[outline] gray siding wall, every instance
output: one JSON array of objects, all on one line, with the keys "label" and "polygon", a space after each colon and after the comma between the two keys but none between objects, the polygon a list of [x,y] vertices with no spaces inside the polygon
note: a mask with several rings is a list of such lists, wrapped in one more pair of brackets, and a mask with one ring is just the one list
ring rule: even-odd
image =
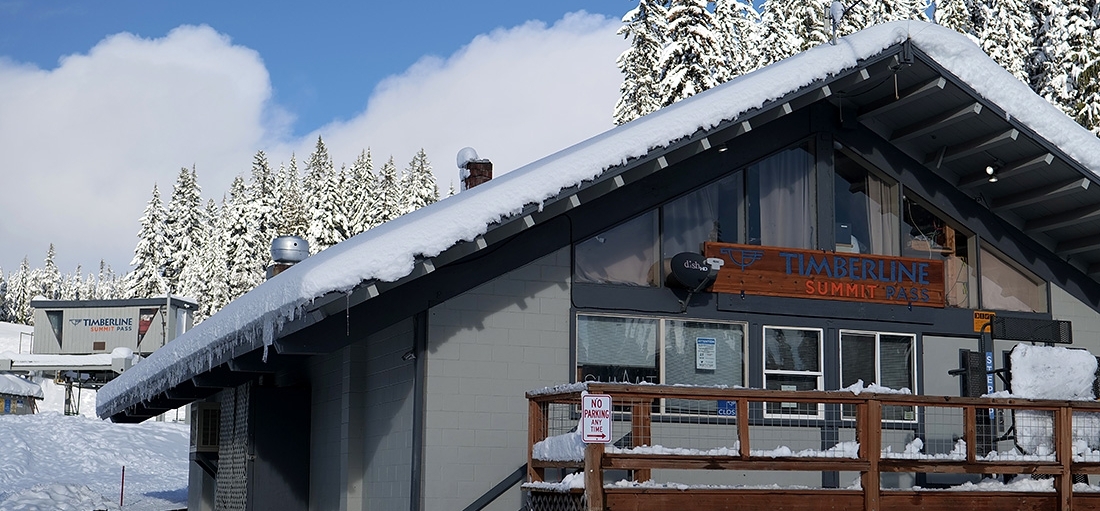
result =
[{"label": "gray siding wall", "polygon": [[1072,322],[1073,346],[1088,349],[1093,355],[1100,355],[1100,313],[1088,305],[1083,303],[1056,285],[1050,284],[1052,318],[1060,320],[1067,320]]},{"label": "gray siding wall", "polygon": [[329,355],[319,356],[312,361],[309,369],[312,393],[310,465],[310,510],[363,510],[408,509],[411,476],[412,400],[413,363],[401,360],[401,356],[413,345],[413,321],[407,320]]},{"label": "gray siding wall", "polygon": [[[527,436],[527,403],[525,391],[570,381],[570,250],[565,248],[491,281],[429,310],[428,328],[424,470],[424,510],[445,511],[463,509],[526,462]],[[521,493],[516,486],[487,509],[514,511],[522,506]]]}]

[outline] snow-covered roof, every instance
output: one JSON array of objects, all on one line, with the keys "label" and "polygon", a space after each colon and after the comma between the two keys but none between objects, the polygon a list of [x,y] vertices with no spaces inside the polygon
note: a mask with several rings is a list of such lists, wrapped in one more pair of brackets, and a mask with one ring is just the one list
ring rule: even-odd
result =
[{"label": "snow-covered roof", "polygon": [[141,358],[128,348],[120,347],[115,349],[110,353],[79,355],[49,354],[20,354],[9,352],[0,352],[0,366],[6,370],[17,371],[53,371],[62,370],[103,371],[113,371],[120,372],[129,368],[133,363]]},{"label": "snow-covered roof", "polygon": [[435,257],[462,241],[472,242],[505,220],[524,212],[524,206],[549,204],[564,191],[605,177],[606,172],[654,155],[692,137],[729,124],[780,99],[859,67],[859,63],[907,40],[987,100],[1094,173],[1100,169],[1100,141],[993,62],[965,36],[933,24],[911,21],[879,25],[840,39],[836,45],[823,45],[729,82],[529,164],[475,188],[413,212],[365,232],[309,258],[243,296],[102,388],[98,394],[97,413],[104,418],[119,413],[225,361],[229,357],[269,345],[291,325],[297,328],[316,320],[306,310],[317,300],[333,293],[348,293],[364,282],[393,282],[410,275],[425,258]]},{"label": "snow-covered roof", "polygon": [[44,396],[41,386],[18,376],[11,374],[0,374],[0,394],[7,395],[30,397],[43,400]]}]

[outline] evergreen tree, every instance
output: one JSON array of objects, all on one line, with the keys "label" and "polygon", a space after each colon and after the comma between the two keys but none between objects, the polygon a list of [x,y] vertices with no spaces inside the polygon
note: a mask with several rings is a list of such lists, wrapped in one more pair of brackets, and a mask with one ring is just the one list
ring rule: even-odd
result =
[{"label": "evergreen tree", "polygon": [[222,209],[227,262],[227,276],[228,296],[230,300],[238,298],[261,283],[265,273],[265,264],[267,259],[265,255],[266,243],[261,243],[257,237],[258,211],[251,206],[250,195],[242,177],[238,176],[231,185],[228,201]]},{"label": "evergreen tree", "polygon": [[1077,106],[1082,100],[1083,91],[1078,84],[1078,79],[1098,56],[1096,38],[1096,22],[1092,12],[1095,0],[1090,5],[1078,0],[1063,2],[1039,3],[1038,12],[1049,15],[1046,22],[1038,32],[1036,44],[1041,54],[1036,60],[1039,69],[1033,71],[1032,89],[1073,117],[1077,114]]},{"label": "evergreen tree", "polygon": [[55,300],[61,299],[62,291],[62,278],[61,273],[55,262],[55,251],[54,246],[51,242],[49,246],[43,269],[37,272],[37,277],[35,280],[36,293],[46,299]]},{"label": "evergreen tree", "polygon": [[439,193],[430,163],[422,147],[414,156],[404,174],[406,184],[403,188],[406,192],[404,196],[405,201],[402,213],[407,213],[436,202],[439,200]]},{"label": "evergreen tree", "polygon": [[729,79],[729,71],[721,54],[721,44],[714,30],[713,16],[707,9],[707,0],[673,0],[668,11],[668,23],[669,43],[664,49],[659,65],[663,98],[662,105],[666,106],[711,88]]},{"label": "evergreen tree", "polygon": [[295,156],[291,155],[289,167],[281,166],[277,178],[279,189],[278,195],[279,199],[280,225],[278,231],[280,235],[295,235],[305,238],[308,227],[304,200],[299,173]]},{"label": "evergreen tree", "polygon": [[[261,150],[257,152],[254,158],[248,190],[248,200],[250,209],[254,210],[255,222],[252,237],[263,247],[268,247],[273,239],[280,234],[279,204],[276,190],[278,186],[276,180],[276,176],[271,170],[265,153]],[[266,265],[268,257],[264,256],[261,264]]]},{"label": "evergreen tree", "polygon": [[84,280],[82,274],[82,268],[79,264],[73,274],[67,274],[63,277],[60,292],[60,299],[65,300],[77,300],[88,299],[84,291]]},{"label": "evergreen tree", "polygon": [[400,183],[392,155],[380,170],[376,187],[377,193],[372,210],[372,225],[377,226],[395,218],[401,214],[400,196],[401,198]]},{"label": "evergreen tree", "polygon": [[971,0],[937,0],[934,15],[935,22],[945,27],[950,28],[967,36],[977,43],[979,42],[979,34],[971,10],[974,5]]},{"label": "evergreen tree", "polygon": [[638,6],[625,15],[622,20],[624,24],[617,33],[631,40],[631,46],[619,56],[616,63],[624,77],[620,90],[620,98],[615,106],[614,118],[615,124],[621,124],[660,109],[663,96],[658,72],[661,53],[667,42],[667,30],[666,19],[668,14],[661,1],[653,0],[640,0]]},{"label": "evergreen tree", "polygon": [[1080,90],[1078,103],[1075,108],[1075,119],[1078,123],[1092,131],[1096,135],[1100,136],[1100,59],[1093,61],[1085,70],[1078,79],[1078,86]]},{"label": "evergreen tree", "polygon": [[194,167],[191,169],[181,168],[167,209],[168,213],[165,224],[165,235],[168,245],[168,258],[165,269],[165,278],[170,294],[181,294],[183,288],[192,285],[191,283],[184,284],[181,279],[188,266],[193,265],[203,242],[203,230],[208,220],[203,216],[201,193]]},{"label": "evergreen tree", "polygon": [[166,211],[161,201],[158,187],[154,185],[152,196],[140,220],[141,227],[138,234],[139,241],[130,264],[133,268],[127,276],[127,298],[146,298],[164,294],[168,291],[163,274],[168,260],[167,253],[167,242],[164,231]]},{"label": "evergreen tree", "polygon": [[982,31],[978,36],[984,51],[997,63],[1023,82],[1028,83],[1027,59],[1031,52],[1033,21],[1028,3],[1024,0],[996,0],[988,4],[982,4],[986,22]]},{"label": "evergreen tree", "polygon": [[8,289],[8,317],[11,322],[26,325],[33,325],[33,317],[30,302],[33,297],[33,286],[31,280],[32,271],[29,266],[28,258],[24,257],[17,272],[9,276]]},{"label": "evergreen tree", "polygon": [[308,222],[306,237],[312,253],[316,253],[344,240],[338,227],[344,220],[339,218],[337,188],[339,177],[335,171],[333,163],[321,138],[319,136],[317,144],[306,165],[306,174],[303,184]]},{"label": "evergreen tree", "polygon": [[347,198],[345,202],[348,206],[347,211],[350,229],[349,234],[354,235],[367,230],[373,227],[371,215],[377,181],[374,171],[369,148],[362,151],[353,164],[346,179],[343,190]]},{"label": "evergreen tree", "polygon": [[208,241],[203,247],[202,254],[200,258],[199,272],[205,277],[201,282],[198,290],[195,295],[199,302],[199,309],[195,315],[196,323],[214,314],[229,302],[227,245],[225,223],[227,216],[219,213],[218,208],[213,199],[208,201],[205,214],[212,219],[208,232]]},{"label": "evergreen tree", "polygon": [[762,29],[765,35],[760,42],[760,67],[772,64],[797,53],[802,46],[803,42],[798,36],[795,27],[799,24],[798,15],[797,0],[765,0],[762,5],[761,20]]},{"label": "evergreen tree", "polygon": [[760,16],[750,1],[740,0],[718,0],[715,5],[714,20],[720,37],[722,52],[726,59],[726,66],[730,71],[731,78],[745,74],[754,70],[760,65],[759,48],[761,36]]},{"label": "evergreen tree", "polygon": [[11,322],[8,303],[8,284],[6,278],[5,280],[3,269],[0,267],[0,322]]}]

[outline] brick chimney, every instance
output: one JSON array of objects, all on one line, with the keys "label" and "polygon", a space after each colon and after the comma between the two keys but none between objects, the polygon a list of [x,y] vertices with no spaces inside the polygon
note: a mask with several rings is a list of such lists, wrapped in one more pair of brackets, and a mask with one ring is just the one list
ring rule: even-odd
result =
[{"label": "brick chimney", "polygon": [[459,151],[457,158],[457,162],[459,169],[462,190],[467,190],[484,183],[492,179],[492,174],[493,166],[490,160],[477,158],[479,157],[473,148],[467,147]]}]

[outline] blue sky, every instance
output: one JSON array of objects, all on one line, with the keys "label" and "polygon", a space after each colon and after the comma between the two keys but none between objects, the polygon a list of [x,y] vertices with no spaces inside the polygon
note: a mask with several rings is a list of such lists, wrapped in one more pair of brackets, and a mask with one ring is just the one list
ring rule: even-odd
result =
[{"label": "blue sky", "polygon": [[220,201],[233,177],[247,173],[256,150],[265,150],[273,166],[304,161],[321,135],[338,167],[369,149],[377,168],[390,157],[403,169],[418,148],[426,148],[442,192],[455,180],[454,156],[461,147],[472,146],[503,173],[608,129],[620,79],[614,60],[627,45],[616,33],[622,15],[637,4],[633,0],[533,2],[380,2],[46,1],[0,0],[0,155],[0,190],[20,190],[0,200],[0,269],[11,274],[25,255],[32,267],[40,266],[50,243],[55,244],[62,272],[96,268],[102,258],[118,272],[127,271],[139,227],[138,220],[155,183],[166,201],[180,167],[196,168],[205,199]]}]

